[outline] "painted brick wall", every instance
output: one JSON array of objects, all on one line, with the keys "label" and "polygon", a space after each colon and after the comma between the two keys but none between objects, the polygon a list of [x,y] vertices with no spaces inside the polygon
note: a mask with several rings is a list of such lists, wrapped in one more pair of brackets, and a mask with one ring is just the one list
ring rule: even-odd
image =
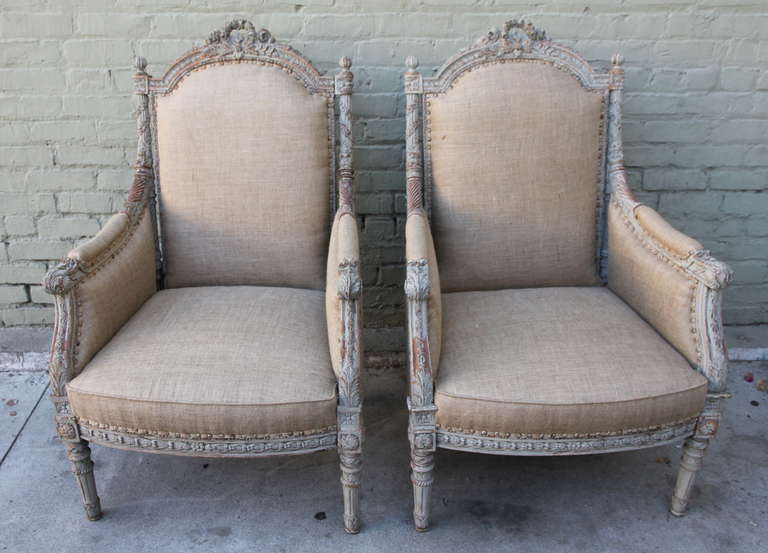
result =
[{"label": "painted brick wall", "polygon": [[322,69],[333,70],[340,54],[353,56],[357,91],[354,99],[358,208],[361,218],[368,348],[375,350],[401,350],[404,344],[402,299],[404,198],[402,69],[405,55],[417,55],[426,73],[490,28],[512,17],[531,19],[555,39],[570,44],[589,59],[606,64],[613,52],[624,53],[627,74],[625,114],[626,160],[636,194],[733,266],[738,275],[725,300],[726,321],[734,325],[768,321],[768,0],[603,0],[522,2],[513,0],[302,0],[296,2],[231,0],[0,0],[0,322],[3,326],[50,324],[52,307],[38,284],[51,263],[79,241],[94,234],[120,203],[130,183],[135,144],[130,98],[133,56],[144,55],[156,75],[178,56],[233,17],[245,17],[305,52]]}]

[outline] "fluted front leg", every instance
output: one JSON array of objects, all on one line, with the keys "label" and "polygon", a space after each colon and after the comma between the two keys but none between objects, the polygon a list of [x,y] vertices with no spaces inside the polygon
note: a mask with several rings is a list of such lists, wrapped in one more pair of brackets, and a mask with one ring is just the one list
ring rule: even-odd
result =
[{"label": "fluted front leg", "polygon": [[429,526],[434,463],[434,453],[422,451],[416,449],[412,447],[411,456],[411,479],[413,487],[414,502],[413,513],[414,522],[416,530],[422,532],[427,530]]},{"label": "fluted front leg", "polygon": [[87,518],[92,521],[100,520],[102,514],[100,502],[97,492],[93,470],[94,465],[91,459],[91,451],[86,441],[82,440],[78,442],[70,442],[66,443],[67,451],[67,456],[71,463],[72,469],[80,489],[84,507]]},{"label": "fluted front leg", "polygon": [[354,534],[358,533],[361,525],[360,518],[360,502],[359,498],[360,480],[360,476],[362,465],[362,457],[361,453],[348,453],[341,450],[340,454],[341,480],[343,492],[344,508],[344,528],[347,533]]}]

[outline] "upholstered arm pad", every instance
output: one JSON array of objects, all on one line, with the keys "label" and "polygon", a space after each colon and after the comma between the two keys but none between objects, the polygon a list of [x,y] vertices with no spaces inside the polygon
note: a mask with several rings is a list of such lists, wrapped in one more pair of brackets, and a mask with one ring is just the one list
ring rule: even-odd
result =
[{"label": "upholstered arm pad", "polygon": [[423,211],[419,210],[409,213],[406,224],[406,260],[408,264],[419,263],[426,261],[426,267],[429,289],[428,297],[426,298],[428,315],[428,344],[431,368],[433,377],[436,377],[438,371],[441,352],[442,334],[442,309],[441,288],[438,268],[433,240],[428,219]]},{"label": "upholstered arm pad", "polygon": [[[357,221],[353,212],[339,210],[335,216],[331,233],[327,266],[326,295],[326,312],[329,343],[334,372],[339,378],[342,374],[345,357],[356,356],[345,361],[356,365],[355,370],[359,370],[359,349],[360,332],[359,315],[360,307],[356,301],[353,309],[351,301],[359,299],[361,291],[361,284],[359,274],[359,243]],[[355,343],[358,351],[352,351],[348,346]],[[345,316],[356,319],[346,324]],[[347,335],[351,331],[355,336]]]},{"label": "upholstered arm pad", "polygon": [[634,214],[640,226],[647,234],[650,238],[671,253],[682,258],[688,257],[692,252],[702,250],[703,246],[696,240],[684,234],[673,227],[657,212],[653,208],[643,205],[637,205],[634,210]]},{"label": "upholstered arm pad", "polygon": [[71,251],[64,262],[50,271],[44,283],[47,291],[56,297],[57,323],[65,319],[74,327],[68,330],[75,333],[71,342],[71,366],[66,368],[69,378],[74,377],[156,290],[154,234],[148,208],[132,216],[122,213],[115,214],[94,238]]},{"label": "upholstered arm pad", "polygon": [[[712,300],[707,300],[707,294],[716,294],[719,301],[719,291],[726,286],[732,277],[730,270],[723,264],[714,260],[703,250],[700,243],[676,230],[651,208],[640,204],[618,201],[614,199],[608,208],[608,287],[631,306],[694,365],[708,371],[703,354],[711,345],[712,325],[702,319],[703,311]],[[711,314],[720,326],[719,312]],[[714,329],[716,334],[722,329]]]}]

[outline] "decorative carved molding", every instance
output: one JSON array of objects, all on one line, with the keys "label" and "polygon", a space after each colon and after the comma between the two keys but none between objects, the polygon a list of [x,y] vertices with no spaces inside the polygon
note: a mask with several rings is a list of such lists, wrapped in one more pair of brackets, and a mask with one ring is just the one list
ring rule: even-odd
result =
[{"label": "decorative carved molding", "polygon": [[273,455],[307,453],[335,448],[337,441],[337,434],[335,430],[307,435],[300,433],[264,438],[235,439],[229,440],[178,438],[136,434],[89,426],[81,420],[79,426],[81,437],[89,442],[111,447],[140,450],[148,452],[209,457],[253,457]]},{"label": "decorative carved molding", "polygon": [[545,32],[536,28],[530,23],[512,20],[505,23],[502,31],[493,29],[475,41],[472,45],[453,56],[439,69],[434,77],[422,79],[424,92],[431,93],[442,93],[449,89],[455,80],[468,71],[477,66],[502,61],[537,61],[551,63],[556,67],[564,70],[575,76],[586,89],[607,89],[611,79],[608,73],[595,72],[587,61],[571,49],[548,40]]},{"label": "decorative carved molding", "polygon": [[439,447],[458,450],[497,454],[530,455],[553,455],[564,454],[571,455],[600,453],[653,447],[677,441],[687,436],[692,435],[696,424],[694,420],[660,428],[652,431],[588,438],[584,437],[568,439],[522,439],[452,432],[441,429],[437,429],[437,442]]},{"label": "decorative carved molding", "polygon": [[429,277],[429,272],[428,263],[426,259],[408,261],[406,269],[405,292],[407,299],[417,301],[422,301],[428,299],[431,291],[431,285]]},{"label": "decorative carved molding", "polygon": [[248,53],[255,55],[272,55],[276,52],[275,40],[269,31],[262,28],[257,31],[252,23],[244,19],[230,21],[222,30],[213,31],[205,42],[204,51],[206,55],[218,57],[231,56],[235,59],[241,59]]},{"label": "decorative carved molding", "polygon": [[353,85],[353,74],[350,70],[351,64],[350,58],[345,56],[340,59],[339,64],[341,68],[335,79],[335,93],[338,97],[339,109],[339,166],[337,176],[340,208],[346,211],[354,212],[354,193],[353,182],[354,176],[353,163],[351,104],[351,96]]},{"label": "decorative carved molding", "polygon": [[418,63],[416,57],[410,56],[406,60],[407,71],[404,76],[406,99],[406,170],[407,192],[407,209],[409,213],[423,207],[423,179],[422,144],[419,125],[420,125],[419,107],[422,88],[421,74],[417,71]]},{"label": "decorative carved molding", "polygon": [[312,93],[325,93],[333,96],[336,80],[332,77],[322,76],[309,60],[291,47],[276,40],[267,29],[256,30],[252,23],[246,20],[236,20],[231,22],[221,30],[212,33],[204,45],[188,52],[173,63],[162,78],[148,80],[149,94],[166,94],[172,92],[180,81],[191,72],[203,66],[220,63],[249,61],[274,65],[283,69],[301,82]]},{"label": "decorative carved molding", "polygon": [[362,290],[362,283],[359,274],[358,262],[354,260],[344,260],[339,265],[338,295],[341,299],[348,300],[358,299]]},{"label": "decorative carved molding", "polygon": [[531,22],[527,23],[523,20],[511,20],[504,23],[502,32],[497,29],[490,30],[487,34],[479,38],[472,47],[477,48],[488,48],[493,53],[497,55],[502,55],[508,53],[514,57],[518,57],[524,53],[532,53],[534,42],[547,40],[546,33],[542,30],[535,28]]}]

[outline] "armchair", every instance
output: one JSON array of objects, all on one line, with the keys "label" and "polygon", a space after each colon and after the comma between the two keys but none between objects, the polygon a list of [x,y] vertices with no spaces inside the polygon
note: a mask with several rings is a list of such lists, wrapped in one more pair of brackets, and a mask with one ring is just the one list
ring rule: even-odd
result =
[{"label": "armchair", "polygon": [[420,75],[416,58],[408,58],[404,81],[406,97],[407,262],[405,287],[409,338],[409,433],[416,530],[428,529],[436,448],[505,455],[575,455],[638,449],[686,440],[670,511],[683,515],[706,447],[717,430],[727,368],[720,312],[721,292],[733,277],[729,268],[711,257],[698,242],[674,230],[656,211],[635,201],[626,181],[621,134],[622,69],[620,56],[614,56],[610,72],[600,74],[575,52],[551,41],[530,23],[511,21],[448,60],[432,78]]},{"label": "armchair", "polygon": [[352,147],[350,127],[351,61],[344,56],[337,77],[322,76],[301,54],[244,20],[236,20],[175,62],[159,80],[147,74],[145,59],[137,59],[135,80],[138,103],[138,151],[134,180],[123,211],[113,216],[94,239],[73,250],[45,279],[45,287],[55,298],[56,318],[49,370],[58,434],[65,444],[89,520],[99,519],[102,511],[95,484],[89,444],[146,452],[207,457],[256,457],[299,454],[339,448],[346,532],[359,530],[359,489],[363,438],[360,384],[361,338],[359,256],[353,197]]}]

